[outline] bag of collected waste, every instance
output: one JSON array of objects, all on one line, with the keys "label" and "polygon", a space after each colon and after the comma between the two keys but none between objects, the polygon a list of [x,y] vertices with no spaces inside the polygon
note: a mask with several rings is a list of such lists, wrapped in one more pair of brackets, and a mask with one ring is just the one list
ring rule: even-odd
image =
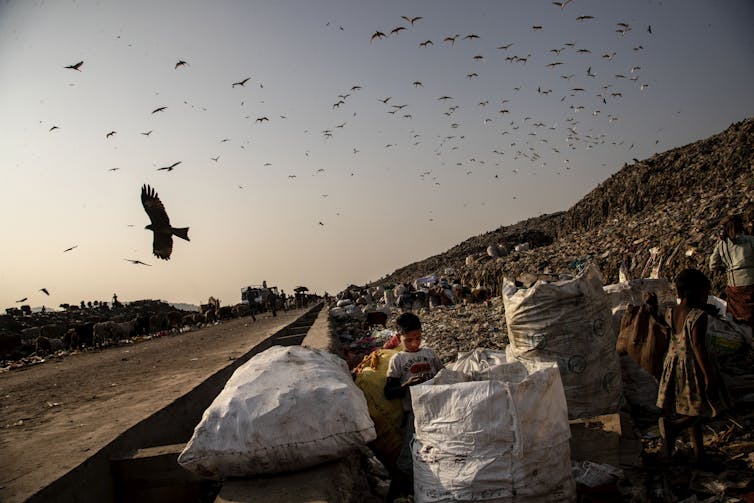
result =
[{"label": "bag of collected waste", "polygon": [[447,365],[446,369],[457,371],[469,376],[473,380],[479,380],[479,376],[491,367],[508,362],[505,352],[500,350],[495,350],[483,348],[475,348],[474,350],[464,353],[459,353],[455,361]]},{"label": "bag of collected waste", "polygon": [[622,318],[616,349],[619,355],[628,355],[650,374],[659,380],[663,369],[665,355],[668,350],[672,329],[653,307],[647,304],[635,306],[628,306]]},{"label": "bag of collected waste", "polygon": [[607,296],[603,290],[601,274],[595,265],[591,264],[575,279],[550,283],[538,282],[531,288],[518,290],[510,280],[504,280],[503,298],[510,345],[505,349],[509,356],[519,359],[546,362],[556,362],[560,369],[570,418],[592,417],[617,411],[620,405],[621,393],[620,367],[615,349],[616,337],[611,320],[610,306]]},{"label": "bag of collected waste", "polygon": [[[571,471],[569,439],[570,433],[565,398],[558,368],[555,363],[517,362],[473,368],[474,359],[484,360],[483,354],[468,357],[461,365],[441,370],[433,380],[410,388],[416,431],[412,448],[414,476],[414,495],[416,503],[433,502],[484,501],[506,503],[575,501],[575,486]],[[479,380],[463,372],[459,368],[468,368]]]},{"label": "bag of collected waste", "polygon": [[676,304],[676,295],[673,286],[668,280],[660,278],[645,278],[627,281],[615,284],[605,285],[603,289],[608,297],[613,315],[613,322],[616,332],[620,330],[620,326],[621,320],[628,306],[637,306],[642,305],[644,294],[650,292],[654,292],[657,296],[660,312],[664,312],[666,308],[671,307]]},{"label": "bag of collected waste", "polygon": [[192,437],[178,459],[180,465],[202,477],[216,479],[293,471],[343,457],[375,439],[375,431],[363,394],[353,382],[345,362],[329,352],[297,346],[275,346],[255,356],[236,370],[220,393],[206,410]]},{"label": "bag of collected waste", "polygon": [[389,468],[393,467],[402,447],[403,433],[401,426],[403,419],[401,399],[388,400],[384,395],[384,390],[389,362],[393,355],[403,350],[402,346],[397,349],[380,349],[365,356],[361,364],[354,369],[355,383],[365,396],[369,414],[375,424],[376,438],[370,445],[384,465]]},{"label": "bag of collected waste", "polygon": [[337,320],[344,320],[349,318],[350,316],[345,310],[344,308],[340,307],[336,307],[331,309],[330,308],[329,315]]},{"label": "bag of collected waste", "polygon": [[711,295],[709,295],[706,303],[713,306],[717,309],[719,317],[728,319],[732,319],[732,315],[727,312],[727,302],[721,298]]},{"label": "bag of collected waste", "polygon": [[752,336],[752,329],[747,325],[731,319],[720,318],[713,316],[708,316],[707,337],[708,345],[717,357],[724,357],[738,353],[751,346]]}]

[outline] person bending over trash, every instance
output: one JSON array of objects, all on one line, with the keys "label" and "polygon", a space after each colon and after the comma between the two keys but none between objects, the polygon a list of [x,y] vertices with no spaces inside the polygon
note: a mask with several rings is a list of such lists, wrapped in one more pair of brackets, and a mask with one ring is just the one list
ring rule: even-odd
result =
[{"label": "person bending over trash", "polygon": [[711,271],[722,270],[726,271],[727,286],[726,290],[727,298],[727,311],[732,314],[734,318],[754,328],[754,237],[745,234],[743,222],[739,214],[726,217],[723,221],[719,239],[709,259],[709,263]]},{"label": "person bending over trash", "polygon": [[404,413],[405,436],[401,451],[396,462],[396,471],[393,475],[387,501],[392,501],[399,493],[408,494],[413,494],[413,465],[410,444],[414,434],[414,416],[412,410],[409,388],[414,385],[422,383],[434,377],[442,367],[441,362],[433,349],[421,347],[422,328],[420,319],[412,313],[403,313],[395,320],[404,350],[394,355],[389,362],[384,394],[387,399],[401,399]]},{"label": "person bending over trash", "polygon": [[710,281],[701,271],[694,269],[685,269],[676,277],[675,284],[681,303],[669,309],[666,318],[672,330],[669,347],[665,359],[658,392],[657,405],[662,411],[659,426],[663,442],[664,456],[669,459],[672,454],[676,436],[684,429],[688,429],[696,462],[700,464],[705,463],[701,423],[701,418],[713,418],[731,406],[725,386],[716,364],[706,345],[706,336],[708,317],[705,308],[711,285]]}]

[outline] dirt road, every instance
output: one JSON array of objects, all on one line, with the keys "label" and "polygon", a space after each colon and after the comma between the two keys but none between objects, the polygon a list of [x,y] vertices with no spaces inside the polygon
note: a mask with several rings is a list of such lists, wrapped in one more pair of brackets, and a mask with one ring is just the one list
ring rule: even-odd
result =
[{"label": "dirt road", "polygon": [[0,502],[23,501],[39,489],[78,465],[133,425],[191,390],[210,375],[228,365],[230,360],[240,357],[257,344],[304,314],[306,309],[278,313],[275,319],[266,313],[253,322],[249,316],[191,332],[154,339],[136,344],[71,355],[61,359],[53,358],[42,364],[24,369],[0,374]]}]

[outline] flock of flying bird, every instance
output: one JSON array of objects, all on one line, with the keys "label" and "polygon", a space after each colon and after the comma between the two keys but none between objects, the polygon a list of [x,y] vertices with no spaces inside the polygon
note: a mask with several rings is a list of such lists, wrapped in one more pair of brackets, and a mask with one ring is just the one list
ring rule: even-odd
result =
[{"label": "flock of flying bird", "polygon": [[[564,171],[570,169],[567,152],[581,148],[591,149],[604,144],[623,145],[624,141],[610,140],[603,123],[586,122],[606,118],[609,124],[619,118],[610,109],[611,102],[622,99],[630,82],[642,92],[650,86],[642,77],[641,66],[626,60],[639,58],[647,41],[634,41],[632,35],[641,32],[652,36],[652,26],[638,30],[624,21],[613,22],[616,36],[631,42],[626,44],[626,54],[597,51],[568,40],[549,50],[547,54],[532,54],[525,50],[526,42],[503,40],[495,44],[495,54],[476,53],[468,60],[473,69],[464,75],[469,81],[486,78],[486,65],[510,65],[519,71],[534,65],[538,59],[553,73],[549,81],[537,83],[521,78],[528,85],[517,85],[503,91],[501,96],[481,96],[474,102],[461,102],[448,93],[431,98],[436,105],[415,110],[410,102],[397,102],[393,95],[408,95],[405,89],[391,89],[387,94],[371,94],[395,120],[413,120],[416,114],[433,114],[444,121],[445,134],[426,135],[415,129],[410,129],[404,145],[419,149],[423,143],[433,145],[431,155],[439,157],[440,167],[453,162],[469,176],[482,167],[511,167],[510,174],[516,174],[522,163],[544,168],[547,163],[543,160],[545,148],[562,157]],[[166,261],[172,254],[172,235],[188,240],[187,229],[172,228],[164,208],[152,187],[142,187],[141,202],[152,223],[147,228],[153,231],[153,254]],[[340,119],[320,130],[324,141],[335,140],[340,132],[362,118],[355,110],[346,121],[343,112],[352,110],[351,101],[372,86],[359,83],[336,95],[329,112]],[[544,120],[517,110],[516,95],[536,92],[540,98],[553,100],[554,106],[561,102],[566,113],[561,121]],[[414,42],[421,50],[434,51],[466,44],[471,47],[491,38],[483,33],[451,34],[430,38],[416,38]],[[416,26],[431,20],[423,16],[402,16],[392,29],[375,30],[370,37],[371,50],[380,51],[379,45],[390,37],[405,39]],[[502,126],[497,132],[500,138],[499,146],[483,152],[469,135],[476,131],[457,118],[463,111],[468,118],[476,116],[484,127]],[[439,186],[444,169],[423,170],[418,176]],[[233,93],[246,88],[253,78],[245,76],[228,84]],[[423,79],[407,79],[406,88],[420,91],[426,88]],[[579,24],[602,22],[591,15],[581,14],[572,18]],[[167,174],[182,165],[181,159],[155,169]],[[271,114],[256,117],[246,116],[258,127],[270,122]],[[84,60],[63,67],[76,72],[86,71]],[[550,3],[567,13],[574,0]],[[187,60],[178,59],[172,70],[180,71],[191,66]],[[151,109],[151,115],[168,113],[168,105]],[[544,32],[548,26],[532,23],[531,32]],[[358,155],[361,151],[358,146],[348,145],[349,154]],[[115,137],[117,130],[105,131],[105,141]],[[616,69],[607,74],[604,69],[605,62],[612,64]],[[502,170],[493,168],[490,177],[500,178]],[[132,264],[150,266],[140,260],[126,258]],[[391,141],[383,145],[386,149],[398,147],[398,143]],[[287,115],[277,114],[274,121],[287,119]],[[62,129],[57,124],[49,128],[50,133]],[[217,164],[220,154],[207,158]],[[295,182],[297,175],[290,172],[288,179]],[[139,133],[150,138],[152,129]],[[318,168],[313,174],[323,173],[325,168]],[[231,142],[230,138],[223,138],[219,143]],[[63,252],[70,252],[78,246],[71,246]],[[599,64],[603,68],[600,74],[595,70]],[[242,150],[248,142],[238,145]],[[316,223],[324,227],[323,220]],[[564,173],[556,167],[557,174]]]},{"label": "flock of flying bird", "polygon": [[[548,51],[545,67],[550,70],[565,68],[569,70],[542,82],[528,86],[518,85],[496,99],[482,97],[475,103],[457,103],[451,95],[441,95],[435,99],[450,106],[440,110],[447,119],[448,135],[438,135],[434,154],[447,159],[452,151],[468,151],[471,142],[472,156],[456,159],[455,166],[470,168],[483,166],[487,163],[499,166],[528,162],[534,175],[537,168],[546,168],[543,148],[562,158],[562,170],[556,166],[554,170],[559,175],[571,169],[568,152],[580,148],[593,149],[601,145],[624,146],[625,140],[614,140],[608,137],[606,124],[596,121],[604,118],[609,125],[619,119],[617,113],[611,110],[613,102],[620,100],[634,87],[640,92],[650,88],[642,76],[641,66],[627,61],[637,59],[645,46],[635,41],[633,25],[619,20],[613,26],[616,37],[625,40],[626,52],[620,55],[615,51],[594,51],[573,41],[566,41]],[[465,133],[469,130],[461,120],[454,120],[458,109],[476,107],[483,125],[504,124],[498,134],[513,139],[488,152],[480,152],[477,144]],[[469,80],[481,78],[483,64],[490,60],[498,66],[503,62],[521,68],[532,65],[533,58],[544,56],[528,53],[512,54],[518,44],[510,40],[495,45],[496,55],[488,57],[479,52],[470,58],[475,69],[464,76]],[[538,96],[552,100],[553,110],[559,103],[569,107],[561,121],[546,121],[516,110],[516,96],[535,89]],[[389,37],[405,37],[404,33],[423,20],[423,16],[400,16],[405,23],[388,30],[376,30],[371,34],[370,43],[376,46]],[[484,38],[477,33],[457,34],[436,37],[446,47],[454,47],[458,41],[472,46]],[[392,96],[376,98],[390,107],[387,112],[403,119],[414,119],[414,113],[408,103],[392,104]],[[595,16],[583,14],[573,17],[577,24],[599,23]],[[415,147],[422,143],[422,134],[412,129],[407,143]],[[422,180],[429,178],[440,186],[439,175],[431,170],[419,174]],[[419,47],[425,50],[435,45],[432,39],[416,38]],[[573,0],[551,3],[566,12]],[[597,74],[595,67],[612,65],[610,73]],[[531,32],[542,32],[547,28],[539,23],[530,26]],[[413,88],[425,88],[423,80],[411,81]],[[338,108],[346,102],[343,94],[332,108]],[[327,138],[333,138],[333,129],[325,129],[322,134]],[[645,35],[652,36],[652,25],[646,25]],[[465,169],[466,176],[473,174],[475,169]],[[387,143],[384,148],[396,147],[396,143]],[[501,174],[497,169],[493,178],[499,179]],[[585,109],[590,122],[583,117]],[[498,104],[493,113],[488,109]],[[515,167],[510,173],[519,173]]]}]

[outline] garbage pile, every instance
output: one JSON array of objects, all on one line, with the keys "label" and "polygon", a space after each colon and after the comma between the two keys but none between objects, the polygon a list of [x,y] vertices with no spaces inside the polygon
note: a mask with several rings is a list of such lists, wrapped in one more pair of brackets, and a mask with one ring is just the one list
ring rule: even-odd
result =
[{"label": "garbage pile", "polygon": [[[174,333],[183,333],[216,321],[217,317],[211,318],[201,313],[178,309],[165,302],[158,300],[145,299],[127,303],[118,303],[111,307],[108,303],[96,301],[85,304],[83,300],[80,306],[63,304],[64,310],[56,311],[35,312],[13,308],[6,310],[8,314],[0,315],[0,372],[12,370],[46,362],[51,358],[62,358],[84,351],[98,350],[107,345],[135,343]],[[133,323],[116,338],[99,340],[94,326],[109,322],[121,324]],[[228,306],[229,316],[241,315]]]},{"label": "garbage pile", "polygon": [[[455,268],[464,284],[480,284],[500,295],[503,278],[519,279],[522,274],[577,275],[589,261],[596,263],[609,281],[619,281],[619,270],[623,268],[629,279],[660,275],[672,277],[687,266],[707,271],[706,260],[716,241],[720,219],[729,213],[750,213],[754,195],[751,172],[754,155],[754,119],[747,119],[712,137],[627,165],[567,211],[537,217],[471,238],[445,252],[399,269],[375,284],[394,284],[441,272],[446,267]],[[721,291],[725,278],[717,274],[712,276],[714,291]],[[525,247],[514,248],[527,242],[530,250],[522,251]],[[486,250],[491,246],[496,248],[491,254]]]},{"label": "garbage pile", "polygon": [[[489,369],[502,364],[556,365],[566,404],[570,430],[570,464],[579,501],[754,501],[754,359],[752,355],[751,331],[725,316],[725,301],[711,296],[709,302],[718,309],[718,316],[709,316],[709,349],[716,354],[737,408],[704,426],[704,443],[713,468],[694,466],[689,438],[678,438],[676,455],[670,463],[660,460],[656,379],[650,371],[656,356],[646,351],[646,345],[661,344],[662,312],[675,303],[675,292],[668,281],[651,277],[603,286],[602,277],[593,263],[587,263],[579,276],[532,275],[540,278],[524,289],[522,282],[509,282],[503,295],[478,304],[422,307],[415,311],[423,325],[423,345],[434,348],[449,370],[455,370],[453,385],[484,381]],[[389,468],[401,447],[401,407],[384,398],[386,365],[397,349],[383,349],[381,344],[392,333],[393,319],[401,311],[393,307],[386,327],[365,328],[363,321],[371,310],[386,307],[378,302],[350,307],[348,317],[331,318],[333,333],[349,336],[341,339],[346,343],[370,341],[358,348],[366,356],[352,366],[356,384],[364,394],[377,437],[370,445],[379,458]],[[490,482],[476,470],[455,473],[458,467],[450,460],[453,455],[468,465],[472,452],[454,452],[455,441],[431,439],[432,449],[426,450],[427,431],[441,431],[445,427],[448,438],[463,438],[463,431],[483,431],[462,425],[469,417],[443,422],[441,430],[431,430],[428,416],[421,419],[417,413],[416,451],[414,452],[415,490],[425,488],[424,495],[414,494],[417,501],[431,493],[433,501],[470,501],[476,481]],[[473,401],[452,410],[471,411],[482,403],[479,393],[465,392],[454,398]],[[412,388],[412,399],[425,387],[440,386],[442,372],[432,382]],[[433,405],[431,411],[445,410],[439,402]],[[458,425],[461,430],[451,434],[446,429]],[[650,325],[658,333],[648,337]],[[507,501],[504,492],[495,493]],[[445,476],[456,483],[443,482]],[[644,305],[649,297],[652,307]]]}]

